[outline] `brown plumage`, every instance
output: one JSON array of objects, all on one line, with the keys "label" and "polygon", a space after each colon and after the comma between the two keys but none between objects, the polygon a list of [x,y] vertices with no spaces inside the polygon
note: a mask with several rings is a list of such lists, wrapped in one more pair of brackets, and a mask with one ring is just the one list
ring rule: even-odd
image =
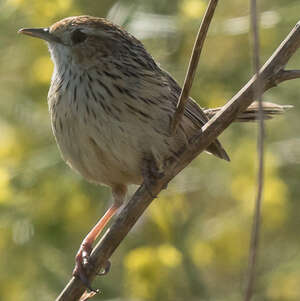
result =
[{"label": "brown plumage", "polygon": [[[48,96],[48,100],[53,132],[62,155],[67,163],[89,181],[110,186],[113,194],[114,202],[103,217],[86,237],[77,254],[74,274],[79,276],[88,285],[84,270],[84,262],[87,262],[94,241],[110,218],[124,201],[128,184],[150,183],[151,177],[159,175],[163,172],[167,158],[176,157],[178,150],[187,145],[189,138],[200,131],[209,118],[215,114],[216,110],[210,109],[204,111],[190,98],[186,106],[184,115],[175,134],[170,136],[170,123],[173,116],[181,89],[175,80],[165,71],[159,67],[140,41],[120,27],[104,19],[87,16],[65,18],[48,28],[23,29],[19,32],[46,40],[54,63],[54,71]],[[228,156],[217,139],[206,150],[218,157],[230,161]],[[257,109],[251,108],[239,118],[243,121],[255,118]],[[280,111],[270,106],[267,112],[269,116]]]}]

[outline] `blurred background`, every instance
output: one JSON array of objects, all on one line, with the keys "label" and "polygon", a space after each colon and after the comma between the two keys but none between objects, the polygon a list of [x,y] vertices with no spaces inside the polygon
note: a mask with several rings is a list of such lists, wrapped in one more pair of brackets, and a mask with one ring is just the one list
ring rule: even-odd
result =
[{"label": "blurred background", "polygon": [[[45,1],[31,0],[1,0],[0,6],[0,300],[13,301],[38,300],[54,300],[71,276],[76,252],[83,238],[108,206],[111,196],[110,189],[89,184],[68,168],[61,158],[51,132],[46,98],[53,66],[46,45],[40,41],[15,34],[22,27],[46,27],[64,17],[83,14],[106,17],[123,26],[141,40],[155,59],[182,84],[184,78],[192,47],[207,0],[104,0],[100,1],[58,0]],[[256,186],[257,159],[256,146],[257,124],[233,124],[222,134],[221,139],[232,160],[230,164],[203,153],[171,183],[167,191],[160,194],[112,257],[112,270],[106,277],[98,278],[93,285],[103,291],[94,300],[242,300],[244,289]],[[300,300],[300,135],[300,88],[300,79],[281,84],[264,95],[264,100],[284,104],[292,104],[296,107],[266,124],[266,171],[259,264],[257,269],[256,300]],[[222,106],[252,75],[252,58],[249,34],[249,1],[240,0],[220,1],[206,42],[191,95],[204,107]],[[265,0],[261,5],[261,62],[265,61],[299,20],[300,2],[296,0]],[[300,50],[289,63],[289,68],[300,68]]]}]

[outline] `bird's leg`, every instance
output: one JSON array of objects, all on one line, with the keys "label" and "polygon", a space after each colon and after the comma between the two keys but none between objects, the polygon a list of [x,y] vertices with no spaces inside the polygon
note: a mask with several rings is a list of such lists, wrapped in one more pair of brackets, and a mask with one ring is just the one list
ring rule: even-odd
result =
[{"label": "bird's leg", "polygon": [[[105,213],[102,218],[101,218],[87,235],[82,242],[75,258],[75,263],[76,261],[75,267],[73,271],[73,275],[79,277],[82,281],[90,290],[95,291],[91,287],[85,270],[85,266],[89,264],[89,257],[91,253],[93,244],[111,218],[113,217],[122,204],[126,196],[127,188],[125,185],[116,185],[112,187],[112,192],[114,200],[113,204]],[[105,264],[104,271],[108,272],[110,264],[109,262]]]},{"label": "bird's leg", "polygon": [[92,291],[94,290],[91,287],[88,279],[86,274],[85,267],[89,262],[89,258],[92,248],[93,243],[99,235],[105,226],[115,213],[119,207],[114,203],[106,212],[104,215],[87,235],[82,242],[78,251],[75,258],[75,263],[76,261],[75,267],[73,271],[73,276],[78,276],[87,287]]}]

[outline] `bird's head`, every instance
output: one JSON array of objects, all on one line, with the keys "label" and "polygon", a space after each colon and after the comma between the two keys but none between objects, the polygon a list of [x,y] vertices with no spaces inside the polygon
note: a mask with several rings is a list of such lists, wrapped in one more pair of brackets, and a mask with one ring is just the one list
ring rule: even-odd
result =
[{"label": "bird's head", "polygon": [[79,65],[87,67],[94,63],[94,59],[103,59],[112,56],[119,56],[127,50],[141,43],[121,28],[113,24],[105,19],[88,16],[77,16],[67,18],[59,21],[47,28],[24,28],[19,30],[20,33],[44,40],[48,43],[52,58],[55,64],[61,65],[62,63]]}]

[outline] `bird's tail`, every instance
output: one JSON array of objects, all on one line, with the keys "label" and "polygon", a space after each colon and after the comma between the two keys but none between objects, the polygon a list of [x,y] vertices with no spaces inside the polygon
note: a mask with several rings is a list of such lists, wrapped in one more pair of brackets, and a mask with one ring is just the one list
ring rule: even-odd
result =
[{"label": "bird's tail", "polygon": [[[294,107],[291,105],[279,105],[274,103],[268,102],[263,102],[263,116],[265,120],[270,119],[277,115],[280,115],[284,113],[289,109]],[[259,105],[257,101],[254,101],[244,112],[240,113],[234,121],[239,122],[249,122],[258,120],[259,116],[258,118]],[[204,110],[205,113],[210,120],[217,112],[218,112],[223,108],[221,107],[217,107],[219,108],[208,109]]]}]

